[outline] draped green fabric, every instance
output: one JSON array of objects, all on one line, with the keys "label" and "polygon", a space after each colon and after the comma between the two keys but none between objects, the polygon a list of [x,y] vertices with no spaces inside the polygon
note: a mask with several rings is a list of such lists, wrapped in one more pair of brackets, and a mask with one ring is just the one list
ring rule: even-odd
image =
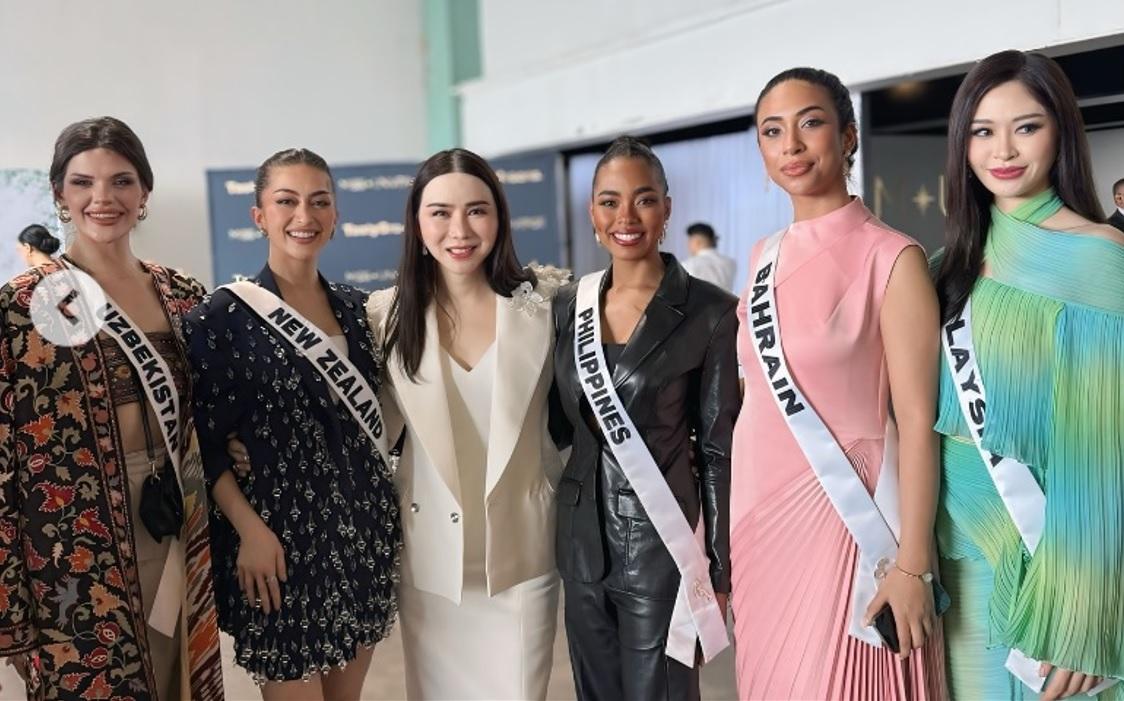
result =
[{"label": "draped green fabric", "polygon": [[[963,602],[963,610],[986,611],[986,620],[962,621],[948,631],[950,678],[957,698],[1021,698],[1026,689],[1013,687],[1002,665],[983,668],[977,663],[987,655],[984,648],[1016,648],[1034,658],[1097,675],[1124,677],[1124,246],[1099,237],[1046,230],[1038,226],[1063,205],[1051,189],[1006,215],[993,206],[985,251],[987,271],[972,291],[973,338],[988,400],[984,448],[1029,464],[1047,497],[1045,531],[1034,557],[1028,554],[966,429],[947,365],[942,362],[937,430],[941,433],[942,483],[937,529],[942,559],[955,560],[948,588],[953,597],[988,598]],[[1119,685],[1099,698],[1124,698]]]}]

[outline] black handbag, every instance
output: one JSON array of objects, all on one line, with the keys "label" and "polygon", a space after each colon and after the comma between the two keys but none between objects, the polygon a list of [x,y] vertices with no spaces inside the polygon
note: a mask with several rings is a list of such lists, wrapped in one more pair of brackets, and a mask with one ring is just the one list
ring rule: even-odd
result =
[{"label": "black handbag", "polygon": [[[146,401],[141,401],[141,413],[146,442],[146,449],[151,470],[150,474],[146,476],[142,485],[139,509],[140,519],[152,537],[159,543],[166,536],[178,537],[184,521],[184,502],[170,455],[166,455],[162,466],[158,470],[148,413],[148,407]],[[138,396],[146,397],[135,373],[134,378],[138,386]]]}]

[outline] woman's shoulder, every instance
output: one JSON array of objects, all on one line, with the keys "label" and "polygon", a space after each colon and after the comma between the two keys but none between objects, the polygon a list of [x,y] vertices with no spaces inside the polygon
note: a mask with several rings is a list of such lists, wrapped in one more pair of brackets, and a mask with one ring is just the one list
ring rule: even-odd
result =
[{"label": "woman's shoulder", "polygon": [[369,294],[367,298],[365,307],[369,322],[372,327],[377,327],[384,322],[389,313],[392,304],[397,292],[397,286],[392,286],[384,289],[377,290]]},{"label": "woman's shoulder", "polygon": [[887,224],[872,214],[860,229],[864,237],[868,239],[872,247],[880,251],[884,251],[895,256],[903,250],[913,246],[919,247],[924,254],[924,249],[915,238]]},{"label": "woman's shoulder", "polygon": [[537,265],[533,264],[526,267],[535,275],[535,282],[532,289],[529,283],[525,283],[528,290],[532,290],[548,302],[553,299],[571,280],[573,276],[570,270],[550,265]]},{"label": "woman's shoulder", "polygon": [[340,298],[344,300],[345,304],[350,308],[352,308],[358,313],[365,308],[368,298],[372,293],[345,283],[329,282],[329,289]]}]

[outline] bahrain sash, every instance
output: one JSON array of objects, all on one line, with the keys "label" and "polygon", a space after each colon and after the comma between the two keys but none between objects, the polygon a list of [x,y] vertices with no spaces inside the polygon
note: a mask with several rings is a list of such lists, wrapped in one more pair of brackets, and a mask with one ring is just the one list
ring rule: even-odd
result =
[{"label": "bahrain sash", "polygon": [[832,504],[858,547],[859,555],[852,595],[849,635],[874,646],[882,648],[883,644],[874,627],[863,626],[864,613],[878,591],[875,572],[896,558],[899,531],[897,431],[892,420],[888,422],[884,443],[883,461],[875,494],[871,495],[829,429],[798,387],[784,355],[775,297],[775,279],[780,247],[785,231],[780,231],[766,240],[754,273],[748,311],[748,317],[756,356],[772,395],[792,434]]}]

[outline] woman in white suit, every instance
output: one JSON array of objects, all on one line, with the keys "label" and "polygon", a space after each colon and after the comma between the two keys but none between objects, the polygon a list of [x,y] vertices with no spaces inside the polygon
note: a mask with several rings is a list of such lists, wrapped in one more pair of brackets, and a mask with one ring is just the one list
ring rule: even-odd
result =
[{"label": "woman in white suit", "polygon": [[508,207],[498,177],[483,159],[460,148],[437,153],[421,165],[409,195],[398,286],[371,295],[368,316],[384,347],[387,374],[383,402],[388,437],[393,441],[405,423],[406,437],[396,478],[402,508],[405,543],[399,599],[409,698],[541,699],[545,696],[551,668],[559,589],[554,556],[554,488],[561,472],[561,463],[548,429],[548,396],[553,378],[551,299],[567,275],[558,269],[522,268],[514,255]]}]

